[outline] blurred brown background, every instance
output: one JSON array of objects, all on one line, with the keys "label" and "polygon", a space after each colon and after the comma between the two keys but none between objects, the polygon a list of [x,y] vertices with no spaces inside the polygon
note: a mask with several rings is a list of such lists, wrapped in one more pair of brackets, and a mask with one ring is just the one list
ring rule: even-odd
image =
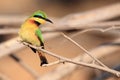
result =
[{"label": "blurred brown background", "polygon": [[[101,7],[120,2],[120,0],[1,0],[0,3],[0,16],[18,16],[20,15],[27,16],[31,14],[35,11],[38,10],[42,10],[46,12],[48,16],[48,17],[52,17],[54,22],[55,22],[54,18],[59,20],[60,19],[70,14],[83,12],[87,11]],[[17,62],[8,55],[7,56],[1,57],[0,60],[0,80],[38,80],[33,75]],[[65,33],[69,36],[70,36],[77,42],[81,45],[88,50],[91,50],[97,47],[101,44],[106,42],[110,42],[118,38],[120,38],[120,34],[112,34],[110,31],[103,33],[95,31],[91,32],[87,32],[87,33],[74,36],[77,32],[77,31],[70,31],[66,32]],[[83,51],[78,48],[70,42],[66,40],[66,39],[59,35],[60,36],[52,37],[54,38],[45,39],[45,46],[47,50],[54,52],[62,56],[68,57],[69,58],[73,58],[79,55],[84,53]],[[42,76],[53,70],[59,66],[65,64],[60,64],[47,67],[40,67],[39,65],[39,61],[38,56],[31,51],[28,47],[25,47],[21,49],[13,52],[10,52],[16,55],[26,64],[33,70],[35,71],[35,73],[41,77]],[[77,67],[74,71],[65,76],[60,79],[63,80],[91,80],[98,74],[99,76],[100,72],[100,71],[97,72],[90,68],[83,68],[81,71],[81,67]],[[114,52],[115,54],[116,55],[113,54],[106,57],[101,58],[101,62],[102,60],[106,65],[111,67],[120,63],[119,60],[120,62],[119,56],[120,58],[120,50]],[[1,43],[8,41],[8,40],[18,36],[18,34],[7,34],[5,35],[0,35]],[[1,29],[5,27],[7,28],[11,28],[11,26],[13,27],[13,25],[0,25]],[[56,59],[52,57],[47,55],[49,62],[56,60]],[[109,20],[107,21],[119,21],[119,15],[116,19],[116,17]],[[14,25],[14,28],[19,28],[22,23]],[[2,49],[0,54],[2,54],[3,50]],[[49,80],[51,80],[50,77]]]},{"label": "blurred brown background", "polygon": [[99,7],[110,4],[114,3],[118,3],[120,1],[118,0],[96,0],[98,1],[94,0],[24,0],[26,1],[22,0],[1,0],[0,5],[0,14],[8,14],[6,15],[15,14],[30,14],[30,13],[40,9],[41,10],[45,11],[49,16],[57,17],[61,17],[62,15],[62,17],[68,14],[73,13],[85,11],[93,9]]}]

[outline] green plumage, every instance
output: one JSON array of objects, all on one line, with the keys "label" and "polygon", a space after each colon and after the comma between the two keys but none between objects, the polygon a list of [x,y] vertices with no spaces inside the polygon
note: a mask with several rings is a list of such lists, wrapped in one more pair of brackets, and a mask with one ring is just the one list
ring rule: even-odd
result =
[{"label": "green plumage", "polygon": [[33,15],[38,15],[44,17],[42,18],[47,18],[47,16],[45,12],[39,10],[35,12],[28,18],[35,16]]},{"label": "green plumage", "polygon": [[35,32],[35,33],[43,44],[44,41],[43,40],[42,34],[40,29],[37,29]]}]

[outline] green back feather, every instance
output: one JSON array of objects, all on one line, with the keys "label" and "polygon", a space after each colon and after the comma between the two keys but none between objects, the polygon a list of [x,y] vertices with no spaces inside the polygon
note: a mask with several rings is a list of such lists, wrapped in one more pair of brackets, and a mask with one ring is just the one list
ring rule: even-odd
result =
[{"label": "green back feather", "polygon": [[35,31],[35,33],[38,37],[40,41],[40,42],[44,43],[41,31],[42,30],[38,29]]}]

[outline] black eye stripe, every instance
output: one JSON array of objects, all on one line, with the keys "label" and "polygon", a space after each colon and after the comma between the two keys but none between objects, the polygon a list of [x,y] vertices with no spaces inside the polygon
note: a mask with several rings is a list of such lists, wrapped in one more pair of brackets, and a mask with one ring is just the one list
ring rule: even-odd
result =
[{"label": "black eye stripe", "polygon": [[35,17],[42,18],[40,15],[36,15],[32,16]]},{"label": "black eye stripe", "polygon": [[51,23],[54,23],[52,21],[39,15],[34,15],[33,17],[41,18],[42,19]]},{"label": "black eye stripe", "polygon": [[41,18],[45,20],[45,18],[41,17],[43,16],[37,15],[32,16],[34,17]]},{"label": "black eye stripe", "polygon": [[38,26],[41,24],[42,23],[40,23],[36,21],[33,22]]}]

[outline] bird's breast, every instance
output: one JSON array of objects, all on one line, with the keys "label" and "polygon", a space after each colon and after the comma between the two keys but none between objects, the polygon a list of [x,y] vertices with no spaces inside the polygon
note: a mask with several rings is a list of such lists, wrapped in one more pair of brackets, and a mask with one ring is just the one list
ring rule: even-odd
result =
[{"label": "bird's breast", "polygon": [[30,24],[27,23],[22,25],[20,30],[19,31],[19,35],[22,39],[23,41],[31,43],[31,44],[36,46],[40,46],[40,42],[38,38],[35,33],[36,30],[39,29],[38,26],[34,25],[36,24],[32,24],[28,23]]}]

